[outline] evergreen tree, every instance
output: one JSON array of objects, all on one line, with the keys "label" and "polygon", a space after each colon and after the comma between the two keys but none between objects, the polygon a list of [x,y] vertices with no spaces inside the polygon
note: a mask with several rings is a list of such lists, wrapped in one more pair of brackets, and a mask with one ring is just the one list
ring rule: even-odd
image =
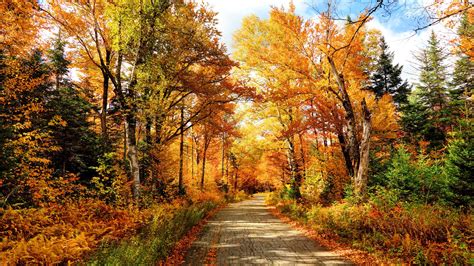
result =
[{"label": "evergreen tree", "polygon": [[428,119],[428,115],[427,108],[421,102],[418,95],[417,95],[415,90],[410,96],[407,105],[403,109],[401,119],[401,123],[403,127],[408,140],[415,143],[423,138],[427,127]]},{"label": "evergreen tree", "polygon": [[410,91],[410,88],[407,82],[401,79],[402,66],[393,64],[393,60],[394,54],[388,50],[389,48],[383,37],[381,37],[379,46],[381,52],[375,64],[375,71],[370,76],[370,82],[369,89],[373,91],[378,98],[388,93],[392,96],[395,103],[399,108],[407,103],[407,96]]},{"label": "evergreen tree", "polygon": [[470,207],[474,206],[474,160],[473,162],[474,154],[474,132],[472,129],[472,121],[468,118],[460,121],[459,129],[453,133],[453,137],[448,146],[445,167],[445,173],[450,182],[452,194],[452,201],[458,206]]},{"label": "evergreen tree", "polygon": [[57,173],[63,175],[67,172],[79,174],[84,177],[89,178],[95,174],[94,169],[97,165],[98,158],[101,153],[99,138],[98,134],[91,130],[92,124],[88,119],[92,110],[92,106],[83,98],[68,78],[68,67],[70,63],[65,57],[65,43],[59,35],[53,44],[52,49],[48,52],[52,75],[55,85],[51,90],[47,104],[49,119],[56,117],[60,117],[62,123],[52,126],[53,137],[56,143],[62,149],[57,153],[53,154],[52,160]]},{"label": "evergreen tree", "polygon": [[422,103],[426,106],[434,113],[438,113],[446,106],[447,100],[447,82],[446,75],[447,77],[446,67],[444,61],[446,57],[434,32],[432,32],[427,47],[417,57],[420,64],[420,74],[419,83],[417,87],[419,89],[421,98],[420,99]]},{"label": "evergreen tree", "polygon": [[[452,120],[459,118],[462,114],[462,110],[466,108],[470,108],[470,106],[466,106],[466,99],[471,95],[474,88],[474,62],[469,57],[460,45],[458,51],[458,59],[455,64],[451,86],[449,93]],[[458,30],[458,35],[462,38],[474,38],[474,25],[469,22],[467,15],[464,15]]]},{"label": "evergreen tree", "polygon": [[437,148],[443,145],[446,139],[446,135],[449,125],[449,119],[447,105],[448,101],[446,71],[444,61],[446,57],[434,32],[432,32],[427,46],[417,57],[420,64],[420,74],[419,83],[416,88],[419,94],[419,103],[425,108],[424,112],[427,119],[422,127],[422,138],[430,143],[430,148]]}]

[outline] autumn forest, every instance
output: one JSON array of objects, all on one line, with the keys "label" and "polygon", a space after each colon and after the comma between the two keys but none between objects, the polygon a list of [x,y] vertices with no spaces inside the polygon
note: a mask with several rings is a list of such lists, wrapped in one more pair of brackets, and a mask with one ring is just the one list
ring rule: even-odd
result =
[{"label": "autumn forest", "polygon": [[[473,263],[474,150],[473,111],[474,67],[474,8],[467,0],[432,1],[423,8],[424,19],[409,27],[414,36],[425,31],[430,37],[412,52],[414,75],[409,80],[403,74],[404,66],[394,61],[394,50],[381,31],[368,26],[376,16],[389,16],[408,6],[402,1],[365,1],[358,14],[345,14],[340,1],[315,1],[312,16],[301,16],[293,1],[269,7],[265,16],[247,15],[239,23],[230,48],[223,42],[216,11],[205,1],[173,0],[0,0],[0,265],[90,264],[95,265],[178,265],[187,262],[186,254],[211,218],[221,210],[263,194],[272,215],[296,226],[328,250],[349,250],[342,255],[354,264],[441,264],[468,265]],[[221,254],[215,247],[206,251],[206,260],[195,264],[217,265]],[[448,36],[433,30],[438,25],[452,32]]]}]

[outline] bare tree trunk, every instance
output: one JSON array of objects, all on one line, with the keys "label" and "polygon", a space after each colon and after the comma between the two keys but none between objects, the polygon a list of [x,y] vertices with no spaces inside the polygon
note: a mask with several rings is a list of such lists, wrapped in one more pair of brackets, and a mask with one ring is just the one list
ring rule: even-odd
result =
[{"label": "bare tree trunk", "polygon": [[200,156],[200,151],[197,146],[196,149],[196,185],[199,185],[199,172]]},{"label": "bare tree trunk", "polygon": [[360,149],[360,157],[359,168],[355,180],[355,191],[357,195],[364,197],[366,193],[367,182],[367,178],[369,163],[370,140],[371,122],[371,114],[366,104],[365,98],[362,102],[363,121],[362,134]]},{"label": "bare tree trunk", "polygon": [[230,162],[229,158],[229,154],[227,154],[226,167],[226,174],[227,184],[230,185],[229,174],[229,160]]},{"label": "bare tree trunk", "polygon": [[140,173],[138,157],[138,152],[136,134],[136,117],[132,114],[127,114],[127,128],[126,126],[127,133],[127,156],[129,160],[130,166],[130,170],[133,183],[133,195],[136,200],[140,197]]},{"label": "bare tree trunk", "polygon": [[179,165],[178,187],[178,193],[180,194],[184,194],[183,181],[183,170],[184,150],[184,106],[181,106],[181,110],[180,119],[181,119],[180,124],[180,145],[179,150],[180,154]]},{"label": "bare tree trunk", "polygon": [[223,132],[222,135],[222,147],[221,164],[221,180],[224,180],[224,174],[225,168],[224,170],[225,166],[224,168],[225,162],[225,132]]},{"label": "bare tree trunk", "polygon": [[145,140],[147,145],[151,145],[152,143],[151,129],[152,125],[152,121],[150,117],[146,117],[145,134]]},{"label": "bare tree trunk", "polygon": [[205,175],[206,160],[207,146],[206,144],[203,150],[202,167],[201,179],[200,188],[202,190],[204,189]]},{"label": "bare tree trunk", "polygon": [[125,118],[124,121],[124,126],[123,130],[124,134],[123,133],[124,140],[123,138],[124,143],[123,148],[123,163],[126,164],[127,158],[127,151],[128,149],[127,144],[128,140],[127,133],[127,123]]},{"label": "bare tree trunk", "polygon": [[191,135],[191,180],[194,180],[194,139]]},{"label": "bare tree trunk", "polygon": [[[352,178],[352,184],[356,187],[356,178],[358,175],[360,159],[360,148],[356,130],[357,131],[355,114],[351,103],[349,95],[345,87],[345,82],[342,74],[338,72],[334,62],[331,57],[328,56],[327,58],[331,67],[331,70],[336,79],[338,85],[338,89],[341,97],[340,99],[342,104],[345,111],[345,120],[348,122],[346,123],[347,139],[344,135],[344,139],[348,140],[344,143],[347,145],[348,153],[349,153],[353,171],[351,176]],[[369,133],[370,135],[370,128]]]},{"label": "bare tree trunk", "polygon": [[[102,68],[101,67],[103,79],[102,101],[100,120],[101,120],[101,131],[104,145],[107,145],[108,139],[107,117],[108,98],[109,88],[109,82],[110,78],[106,71]],[[111,60],[112,56],[112,52],[111,51],[107,49],[105,55],[105,64],[107,69],[111,68],[110,67]]]},{"label": "bare tree trunk", "polygon": [[331,57],[327,57],[331,67],[331,70],[336,79],[338,86],[339,93],[341,94],[341,100],[343,107],[345,111],[345,119],[347,122],[346,126],[347,132],[347,144],[351,158],[353,168],[355,174],[358,170],[359,160],[359,144],[357,139],[356,128],[356,120],[355,115],[349,95],[345,87],[345,81],[342,74],[338,72],[334,62]]},{"label": "bare tree trunk", "polygon": [[306,164],[304,148],[303,144],[303,140],[302,133],[300,133],[298,134],[300,145],[300,153],[302,165],[303,176],[306,176]]},{"label": "bare tree trunk", "polygon": [[235,169],[234,184],[234,192],[237,192],[238,180],[238,168]]},{"label": "bare tree trunk", "polygon": [[353,168],[351,159],[348,147],[347,147],[344,136],[342,132],[338,133],[338,138],[343,156],[344,158],[346,169],[348,173],[351,177],[354,176],[354,168]]}]

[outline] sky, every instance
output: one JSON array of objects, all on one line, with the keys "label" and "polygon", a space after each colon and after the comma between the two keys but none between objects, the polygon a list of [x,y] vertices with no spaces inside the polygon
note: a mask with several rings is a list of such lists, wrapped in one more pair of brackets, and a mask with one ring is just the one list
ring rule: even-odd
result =
[{"label": "sky", "polygon": [[[378,29],[382,32],[392,52],[394,52],[394,62],[404,66],[402,74],[403,78],[415,83],[418,75],[416,68],[416,63],[414,59],[414,54],[425,46],[432,29],[441,36],[449,37],[456,33],[440,24],[438,24],[425,30],[415,33],[414,31],[420,24],[425,25],[426,21],[423,21],[420,6],[426,6],[430,0],[400,0],[398,6],[394,7],[389,15],[382,10],[376,13],[374,19],[368,23],[368,27]],[[240,28],[241,22],[244,17],[254,14],[262,18],[267,18],[271,6],[282,7],[280,6],[288,7],[290,0],[204,0],[212,9],[217,12],[218,28],[222,34],[222,40],[226,45],[230,53],[232,52],[233,43],[232,38],[234,32]],[[349,15],[353,18],[362,11],[367,4],[373,2],[373,0],[337,0],[338,17],[345,18]],[[311,18],[317,16],[317,11],[324,10],[325,0],[293,0],[296,9],[296,13],[306,18]]]}]

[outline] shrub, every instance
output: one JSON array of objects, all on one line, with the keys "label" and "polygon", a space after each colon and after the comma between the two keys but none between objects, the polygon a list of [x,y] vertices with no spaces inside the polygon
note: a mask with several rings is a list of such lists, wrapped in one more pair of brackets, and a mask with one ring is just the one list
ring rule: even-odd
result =
[{"label": "shrub", "polygon": [[[276,207],[283,213],[296,220],[305,222],[313,228],[321,237],[336,238],[349,243],[354,247],[381,254],[385,257],[390,257],[399,263],[434,264],[457,264],[466,265],[470,263],[472,246],[472,215],[463,213],[457,210],[438,205],[427,205],[416,203],[400,203],[394,204],[390,195],[383,199],[380,194],[377,202],[370,201],[365,204],[355,205],[348,203],[341,203],[326,207],[319,205],[314,205],[309,208],[298,205],[293,201],[284,200],[277,203]],[[388,199],[388,203],[384,200]]]},{"label": "shrub", "polygon": [[397,193],[400,200],[412,202],[417,202],[432,203],[438,201],[442,201],[447,199],[449,194],[448,182],[442,172],[442,168],[439,164],[439,162],[433,161],[423,156],[418,157],[417,160],[412,160],[411,155],[403,148],[399,148],[392,159],[386,175],[386,179],[387,188],[393,190]]},{"label": "shrub", "polygon": [[446,176],[450,182],[449,184],[450,188],[453,193],[451,199],[455,206],[459,206],[472,207],[474,204],[474,149],[474,132],[472,129],[472,123],[465,121],[461,121],[461,126],[465,129],[454,133],[454,137],[450,142],[448,146],[444,171]]}]

